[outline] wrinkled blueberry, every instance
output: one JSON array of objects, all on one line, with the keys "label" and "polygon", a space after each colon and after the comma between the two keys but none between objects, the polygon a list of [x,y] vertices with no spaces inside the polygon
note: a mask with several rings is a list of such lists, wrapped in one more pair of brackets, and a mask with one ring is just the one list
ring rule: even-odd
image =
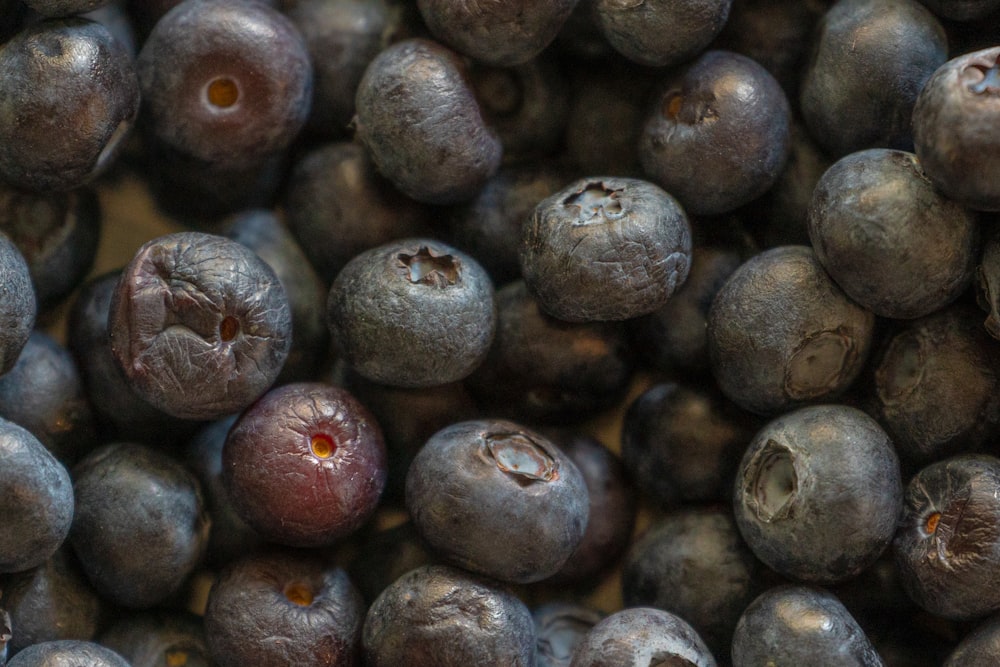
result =
[{"label": "wrinkled blueberry", "polygon": [[647,607],[633,607],[614,613],[595,625],[579,645],[569,667],[650,667],[660,665],[676,665],[680,667],[715,667],[717,662],[697,632],[683,619],[666,611]]}]

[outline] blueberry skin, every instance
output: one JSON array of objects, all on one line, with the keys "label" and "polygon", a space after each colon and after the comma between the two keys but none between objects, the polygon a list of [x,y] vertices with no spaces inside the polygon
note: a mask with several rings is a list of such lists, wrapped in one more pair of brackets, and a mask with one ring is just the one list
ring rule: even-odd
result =
[{"label": "blueberry skin", "polygon": [[98,443],[96,422],[75,361],[70,353],[46,333],[36,329],[31,335],[16,363],[10,372],[0,378],[0,416],[18,424],[31,431],[56,458],[69,466]]},{"label": "blueberry skin", "polygon": [[818,25],[812,53],[803,73],[800,98],[802,116],[813,137],[835,158],[862,149],[880,147],[911,150],[915,128],[911,119],[918,96],[926,81],[947,59],[947,39],[943,28],[931,12],[915,0],[839,0],[825,14]]},{"label": "blueberry skin", "polygon": [[992,47],[953,58],[939,67],[921,89],[913,110],[913,127],[915,151],[927,176],[947,197],[977,210],[1000,211],[1000,190],[994,177],[1000,165],[1000,143],[991,133],[1000,109],[1000,85],[996,79],[1000,66],[1000,47]]},{"label": "blueberry skin", "polygon": [[367,667],[466,667],[472,665],[503,665],[507,667],[534,667],[535,631],[530,612],[521,600],[494,581],[447,566],[431,565],[417,568],[403,575],[385,590],[369,608],[364,622],[362,640],[364,663]]},{"label": "blueberry skin", "polygon": [[977,302],[981,309],[988,313],[983,325],[989,334],[995,339],[1000,340],[1000,234],[994,228],[986,233],[982,246],[982,252],[975,270],[975,289]]},{"label": "blueberry skin", "polygon": [[53,17],[68,16],[87,13],[100,7],[108,3],[111,0],[25,0],[25,4],[40,15],[47,17]]},{"label": "blueberry skin", "polygon": [[69,540],[89,580],[104,598],[116,604],[131,608],[151,608],[177,591],[201,561],[208,538],[210,523],[197,479],[184,466],[167,455],[144,445],[129,443],[111,443],[94,450],[73,468],[76,511]]},{"label": "blueberry skin", "polygon": [[37,312],[37,302],[29,268],[23,256],[11,240],[0,232],[0,313],[0,375],[9,372],[16,362],[28,339],[35,324]]},{"label": "blueberry skin", "polygon": [[639,156],[645,173],[679,201],[687,212],[694,215],[715,215],[731,211],[763,194],[779,177],[788,157],[790,129],[790,109],[785,94],[773,76],[752,59],[729,51],[709,50],[671,76],[646,117],[639,142]]},{"label": "blueberry skin", "polygon": [[990,667],[1000,662],[1000,616],[995,615],[979,624],[972,632],[965,636],[944,661],[943,667]]},{"label": "blueberry skin", "polygon": [[241,410],[266,391],[280,372],[290,350],[292,334],[291,312],[286,292],[272,269],[246,246],[225,238],[199,232],[178,232],[153,239],[144,244],[125,268],[112,297],[108,323],[113,354],[134,389],[153,406],[181,419],[215,419]]},{"label": "blueberry skin", "polygon": [[902,512],[903,492],[899,460],[888,436],[875,420],[856,408],[839,405],[821,405],[801,408],[770,421],[752,440],[740,464],[734,487],[733,507],[739,531],[759,559],[783,575],[808,583],[831,584],[851,578],[875,562],[892,540]]},{"label": "blueberry skin", "polygon": [[365,610],[361,597],[344,571],[327,563],[315,554],[291,551],[270,551],[244,557],[232,563],[221,572],[210,590],[204,618],[205,635],[214,663],[220,667],[237,667],[248,665],[267,667],[343,665],[353,667],[359,663],[360,637]]},{"label": "blueberry skin", "polygon": [[11,625],[15,630],[7,647],[14,654],[36,643],[59,640],[93,640],[106,619],[110,609],[90,584],[66,542],[53,556],[36,568],[10,576],[3,584],[3,606],[9,612]]},{"label": "blueberry skin", "polygon": [[120,618],[108,629],[100,635],[99,643],[124,657],[134,667],[168,667],[179,664],[183,667],[211,667],[210,659],[201,618],[189,612],[163,609],[136,613]]},{"label": "blueberry skin", "polygon": [[59,640],[36,644],[25,649],[16,655],[7,663],[7,667],[75,667],[80,664],[89,667],[132,667],[129,662],[113,651],[94,642],[79,640]]},{"label": "blueberry skin", "polygon": [[147,126],[156,140],[185,155],[210,164],[243,167],[264,162],[270,156],[287,148],[299,133],[308,117],[313,89],[312,65],[302,35],[288,18],[263,2],[238,0],[186,0],[161,17],[143,44],[136,63]]},{"label": "blueberry skin", "polygon": [[368,66],[357,90],[354,124],[357,139],[365,145],[378,169],[404,193],[416,200],[433,204],[449,204],[469,200],[498,169],[502,158],[502,146],[497,135],[486,123],[469,83],[460,57],[449,49],[429,40],[414,38],[397,43],[383,50]]},{"label": "blueberry skin", "polygon": [[114,159],[135,122],[139,107],[140,92],[133,60],[126,50],[103,25],[85,19],[67,18],[39,22],[24,29],[0,48],[0,154],[0,177],[11,184],[25,189],[42,191],[64,191],[79,187],[99,175]]},{"label": "blueberry skin", "polygon": [[831,276],[849,297],[878,316],[907,319],[920,317],[938,310],[957,298],[970,285],[979,249],[978,219],[974,212],[944,197],[929,183],[915,154],[889,149],[870,149],[853,153],[840,159],[825,172],[814,189],[808,217],[810,238],[818,259]]},{"label": "blueberry skin", "polygon": [[543,309],[556,318],[569,322],[623,320],[647,314],[662,306],[687,278],[691,260],[691,229],[686,213],[672,196],[653,183],[633,178],[595,177],[578,180],[538,203],[531,217],[522,228],[520,262],[524,281]]},{"label": "blueberry skin", "polygon": [[717,662],[697,632],[683,619],[666,611],[647,607],[633,607],[610,615],[594,626],[577,648],[569,667],[644,667],[661,664],[674,664],[685,667],[715,667]]},{"label": "blueberry skin", "polygon": [[443,42],[478,61],[497,66],[511,66],[526,63],[537,55],[554,39],[576,5],[578,0],[479,0],[457,3],[446,0],[418,0],[417,4],[426,24],[434,35]]},{"label": "blueberry skin", "polygon": [[536,667],[569,667],[574,652],[592,628],[603,619],[604,615],[588,607],[571,603],[551,602],[536,608],[532,611],[537,636],[536,653]]},{"label": "blueberry skin", "polygon": [[0,573],[19,572],[40,565],[54,554],[69,532],[76,505],[69,473],[30,432],[14,423],[0,419],[0,507],[4,508],[5,526],[0,535]]},{"label": "blueberry skin", "polygon": [[524,583],[539,581],[557,572],[581,542],[588,522],[589,506],[586,482],[574,463],[546,437],[507,420],[483,419],[456,423],[439,431],[428,440],[411,465],[406,482],[406,504],[416,528],[436,553],[457,566],[507,582]]},{"label": "blueberry skin", "polygon": [[721,31],[729,16],[732,0],[699,0],[643,2],[632,0],[598,0],[594,5],[594,13],[601,32],[615,49],[633,61],[645,66],[658,67],[676,65],[692,59],[704,50]]},{"label": "blueberry skin", "polygon": [[922,608],[938,616],[959,620],[974,619],[1000,609],[1000,531],[997,518],[1000,513],[1000,459],[982,454],[963,454],[930,464],[912,477],[906,488],[904,513],[893,543],[893,551],[903,586],[912,599]]},{"label": "blueberry skin", "polygon": [[774,588],[762,594],[749,605],[740,619],[733,638],[732,657],[734,667],[771,664],[780,665],[809,665],[817,667],[882,667],[884,663],[864,631],[837,598],[827,591],[817,587],[784,585]]},{"label": "blueberry skin", "polygon": [[229,431],[222,452],[222,481],[228,496],[237,512],[248,524],[269,541],[295,547],[314,547],[328,545],[356,530],[369,519],[376,508],[385,485],[387,467],[385,446],[381,431],[370,412],[344,389],[320,383],[293,383],[271,390],[243,413]]},{"label": "blueberry skin", "polygon": [[811,248],[802,246],[781,246],[763,252],[749,259],[734,272],[716,295],[708,314],[708,350],[713,375],[724,394],[743,408],[761,414],[774,414],[806,403],[827,400],[844,392],[860,374],[872,344],[875,321],[874,314],[851,301],[826,273]]},{"label": "blueberry skin", "polygon": [[672,512],[657,521],[631,547],[622,568],[622,591],[625,607],[648,606],[669,611],[692,625],[715,655],[723,656],[728,652],[736,625],[745,608],[758,595],[760,584],[759,563],[741,538],[731,514],[723,507],[697,508],[691,507]]},{"label": "blueberry skin", "polygon": [[385,244],[359,254],[346,265],[332,284],[327,301],[327,319],[336,353],[361,375],[371,380],[398,387],[427,387],[458,381],[469,375],[485,358],[495,333],[497,318],[492,282],[483,268],[470,256],[444,243],[428,238],[407,238]]}]

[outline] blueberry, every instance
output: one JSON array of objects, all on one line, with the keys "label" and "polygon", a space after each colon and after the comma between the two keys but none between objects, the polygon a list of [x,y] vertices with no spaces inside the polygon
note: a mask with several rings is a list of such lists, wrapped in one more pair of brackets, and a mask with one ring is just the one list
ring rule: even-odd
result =
[{"label": "blueberry", "polygon": [[589,507],[586,483],[575,464],[547,438],[513,422],[491,419],[456,423],[437,432],[427,442],[411,464],[406,483],[406,505],[414,524],[436,553],[455,565],[511,583],[537,582],[557,572],[581,542],[588,520]]},{"label": "blueberry", "polygon": [[67,18],[38,22],[24,29],[0,48],[0,178],[23,189],[42,191],[66,191],[92,180],[112,163],[135,122],[139,107],[140,92],[133,60],[126,50],[103,25],[85,19]]},{"label": "blueberry", "polygon": [[879,316],[893,318],[916,318],[941,309],[965,291],[971,282],[979,247],[978,220],[975,213],[941,195],[926,178],[915,154],[889,149],[871,149],[853,153],[840,159],[825,172],[816,185],[809,210],[809,232],[817,257],[827,271],[851,299]]},{"label": "blueberry", "polygon": [[884,663],[869,639],[853,617],[835,596],[821,588],[787,585],[774,588],[762,594],[747,607],[738,623],[733,640],[732,655],[734,667],[757,665],[814,665],[818,667],[882,667]]},{"label": "blueberry", "polygon": [[25,4],[29,6],[32,10],[43,16],[52,17],[76,15],[86,13],[106,4],[110,0],[25,0]]},{"label": "blueberry", "polygon": [[594,626],[602,620],[602,614],[588,607],[576,604],[553,602],[534,609],[532,613],[537,634],[536,655],[536,667],[569,667],[573,654],[580,643]]},{"label": "blueberry", "polygon": [[790,111],[784,92],[771,74],[755,61],[736,53],[710,49],[669,78],[646,117],[639,142],[639,156],[645,173],[679,201],[689,214],[714,215],[731,211],[763,194],[778,178],[787,159],[789,149]]},{"label": "blueberry", "polygon": [[860,374],[872,344],[875,321],[874,315],[849,299],[827,274],[810,248],[801,246],[781,246],[758,254],[739,267],[717,293],[708,315],[708,348],[712,372],[721,390],[732,400],[745,409],[762,414],[777,413],[805,403],[827,400],[842,394]]},{"label": "blueberry", "polygon": [[400,387],[433,386],[458,381],[469,375],[483,360],[495,335],[496,315],[492,283],[485,271],[472,257],[444,243],[429,238],[407,238],[385,244],[356,255],[339,273],[330,290],[327,305],[328,322],[336,352],[357,372],[370,380]]},{"label": "blueberry", "polygon": [[4,322],[0,334],[0,375],[9,372],[16,362],[26,343],[35,324],[37,312],[37,303],[29,268],[23,256],[11,240],[4,234],[0,233],[0,285],[5,286],[0,295],[0,321]]},{"label": "blueberry", "polygon": [[117,653],[94,642],[79,640],[59,640],[39,643],[24,649],[8,662],[7,667],[62,667],[72,665],[85,665],[89,667],[133,667]]},{"label": "blueberry", "polygon": [[984,322],[984,327],[994,339],[1000,340],[1000,235],[994,229],[986,233],[979,261],[975,271],[975,288],[977,301],[980,306],[988,315]]},{"label": "blueberry", "polygon": [[676,665],[680,667],[715,667],[717,662],[697,632],[683,619],[666,611],[647,607],[631,607],[612,614],[593,627],[577,648],[569,667],[603,667],[610,664],[619,667],[644,667],[656,665]]},{"label": "blueberry", "polygon": [[355,125],[357,138],[366,146],[379,170],[403,192],[416,200],[436,204],[456,203],[471,198],[498,169],[502,155],[502,147],[496,133],[487,126],[467,80],[464,66],[459,56],[447,48],[429,40],[414,38],[399,42],[383,50],[368,66],[357,90]]},{"label": "blueberry", "polygon": [[943,663],[943,667],[989,667],[1000,661],[1000,616],[995,615],[981,623],[958,644]]},{"label": "blueberry", "polygon": [[405,574],[416,568],[433,564],[441,564],[416,529],[410,520],[396,526],[366,534],[360,544],[348,568],[349,573],[369,605],[388,587]]},{"label": "blueberry", "polygon": [[76,509],[69,540],[89,580],[104,598],[116,604],[132,608],[151,608],[176,592],[201,561],[208,538],[209,524],[200,487],[195,477],[181,464],[162,452],[134,443],[109,443],[91,452],[73,468]]},{"label": "blueberry", "polygon": [[0,469],[0,507],[4,507],[4,529],[0,534],[0,574],[25,570],[40,565],[53,555],[68,535],[74,515],[75,503],[72,484],[69,473],[30,432],[14,423],[0,419],[0,460],[4,461]]},{"label": "blueberry", "polygon": [[271,390],[244,412],[231,428],[222,451],[222,481],[228,495],[239,515],[260,534],[270,541],[297,547],[325,546],[356,530],[369,519],[376,507],[386,481],[386,453],[381,431],[369,411],[344,389],[320,383],[294,383]]},{"label": "blueberry", "polygon": [[109,317],[112,353],[136,392],[155,407],[183,419],[214,419],[241,410],[267,390],[280,372],[290,349],[292,320],[287,296],[274,271],[246,246],[218,236],[196,232],[180,232],[153,239],[142,246],[124,271],[113,294]]},{"label": "blueberry", "polygon": [[417,568],[405,574],[384,590],[369,608],[364,622],[362,640],[364,663],[367,667],[465,667],[473,665],[503,665],[507,667],[531,667],[535,665],[535,629],[530,612],[521,600],[495,582],[454,568],[434,565]]},{"label": "blueberry", "polygon": [[828,584],[849,579],[874,563],[892,541],[902,512],[903,488],[898,458],[888,436],[875,420],[856,408],[837,405],[804,407],[772,420],[752,439],[740,465],[734,487],[733,505],[738,528],[757,557],[781,574],[803,582]]},{"label": "blueberry", "polygon": [[973,619],[1000,609],[1000,531],[997,517],[1000,510],[1000,459],[986,455],[963,454],[933,463],[922,469],[911,479],[906,488],[904,512],[893,543],[894,554],[904,587],[916,603],[933,614],[952,619]]},{"label": "blueberry", "polygon": [[205,634],[213,662],[220,667],[282,667],[297,665],[304,667],[357,664],[364,608],[360,595],[343,570],[330,565],[312,552],[269,551],[244,557],[231,563],[221,572],[210,590],[204,618]]},{"label": "blueberry", "polygon": [[129,661],[132,667],[211,667],[202,619],[189,612],[166,610],[153,610],[121,617],[99,637],[100,644],[114,651]]},{"label": "blueberry", "polygon": [[629,319],[650,313],[662,306],[686,279],[690,268],[691,230],[686,213],[672,196],[654,184],[639,179],[594,177],[577,180],[539,203],[522,229],[520,261],[524,281],[543,309],[556,318],[570,322]]}]

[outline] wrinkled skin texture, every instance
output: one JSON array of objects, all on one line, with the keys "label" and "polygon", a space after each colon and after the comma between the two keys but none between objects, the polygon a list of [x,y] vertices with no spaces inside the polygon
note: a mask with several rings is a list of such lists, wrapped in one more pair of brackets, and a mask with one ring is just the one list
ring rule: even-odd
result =
[{"label": "wrinkled skin texture", "polygon": [[36,23],[18,34],[0,48],[0,177],[9,183],[29,190],[64,191],[78,187],[98,176],[114,158],[134,124],[138,113],[140,92],[132,57],[103,25],[77,17]]},{"label": "wrinkled skin texture", "polygon": [[181,419],[214,419],[239,411],[263,393],[273,383],[288,356],[292,335],[292,322],[288,296],[273,270],[245,245],[217,236],[196,232],[180,232],[153,239],[142,246],[125,269],[113,294],[109,317],[112,352],[133,388],[149,403]]},{"label": "wrinkled skin texture", "polygon": [[133,667],[123,658],[113,651],[93,642],[78,640],[58,640],[60,641],[45,642],[29,647],[19,653],[7,663],[7,667],[79,667],[84,664],[88,667]]},{"label": "wrinkled skin texture", "polygon": [[892,330],[885,338],[884,346],[873,359],[874,380],[867,409],[885,426],[901,456],[909,463],[921,465],[961,452],[975,451],[993,442],[1000,419],[1000,350],[980,325],[976,310],[969,304],[958,304]]},{"label": "wrinkled skin texture", "polygon": [[584,639],[591,629],[605,617],[600,613],[587,607],[569,603],[553,602],[534,609],[532,613],[537,634],[536,667],[569,667],[575,649]]},{"label": "wrinkled skin texture", "polygon": [[398,387],[425,387],[455,382],[468,376],[485,358],[495,333],[497,318],[492,282],[483,268],[469,255],[436,240],[425,238],[408,238],[383,245],[362,253],[350,261],[338,275],[331,288],[327,303],[328,324],[337,353],[360,374],[370,380]]},{"label": "wrinkled skin texture", "polygon": [[622,589],[625,607],[650,606],[674,613],[692,625],[715,655],[723,656],[729,652],[733,632],[742,612],[757,594],[759,589],[758,562],[742,540],[730,514],[724,508],[704,509],[683,509],[669,514],[655,523],[631,548],[623,566]]},{"label": "wrinkled skin texture", "polygon": [[195,0],[183,3],[159,20],[146,40],[136,62],[148,127],[154,137],[174,150],[210,164],[245,167],[264,162],[267,157],[286,148],[302,128],[309,114],[313,88],[312,67],[303,37],[287,17],[262,2],[215,2],[211,0]]},{"label": "wrinkled skin texture", "polygon": [[693,58],[706,48],[724,27],[733,0],[598,0],[595,5],[595,16],[602,33],[616,50],[635,62],[648,66],[659,67],[679,64]]},{"label": "wrinkled skin texture", "polygon": [[784,576],[811,583],[830,584],[850,579],[875,562],[891,542],[902,510],[903,490],[899,461],[888,436],[875,420],[856,408],[836,404],[801,408],[771,421],[752,439],[740,465],[734,486],[733,508],[740,533],[760,560]]},{"label": "wrinkled skin texture", "polygon": [[1000,166],[1000,141],[993,133],[1000,111],[1000,89],[996,77],[1000,62],[1000,46],[962,55],[949,61],[936,70],[921,91],[913,111],[913,127],[915,151],[928,177],[945,195],[975,210],[1000,211],[1000,187],[995,176]]},{"label": "wrinkled skin texture", "polygon": [[756,665],[808,665],[816,667],[882,667],[884,663],[863,630],[837,598],[825,590],[811,587],[786,585],[774,588],[764,593],[749,605],[738,623],[733,640],[732,655],[734,667],[748,667]]},{"label": "wrinkled skin texture", "polygon": [[467,667],[471,665],[502,665],[506,667],[534,667],[535,631],[530,612],[519,598],[493,581],[447,566],[425,566],[410,571],[384,590],[368,610],[363,629],[364,664],[368,667]]},{"label": "wrinkled skin texture", "polygon": [[418,0],[417,4],[424,19],[433,34],[443,42],[476,60],[498,66],[511,66],[528,62],[552,41],[577,4],[576,0]]},{"label": "wrinkled skin texture", "polygon": [[412,462],[406,481],[406,506],[418,531],[438,554],[459,567],[512,583],[529,583],[544,579],[558,571],[581,542],[588,522],[589,506],[586,482],[575,464],[549,440],[535,432],[505,420],[485,419],[455,423],[432,436]]},{"label": "wrinkled skin texture", "polygon": [[699,635],[686,621],[666,611],[645,607],[635,607],[612,614],[596,625],[580,644],[569,667],[656,667],[663,664],[669,667],[716,667],[716,661]]},{"label": "wrinkled skin texture", "polygon": [[73,468],[76,509],[69,540],[89,580],[102,597],[118,605],[133,608],[151,608],[177,591],[201,561],[207,542],[210,524],[197,479],[181,464],[167,455],[144,445],[125,443],[112,443],[94,450]]},{"label": "wrinkled skin texture", "polygon": [[803,246],[782,246],[755,255],[736,270],[715,297],[708,315],[708,345],[712,372],[722,392],[743,408],[761,414],[773,414],[807,403],[828,400],[844,392],[860,374],[872,344],[875,316],[849,299],[827,274],[811,249]]},{"label": "wrinkled skin texture", "polygon": [[12,635],[9,647],[13,654],[31,645],[46,641],[70,639],[90,640],[95,637],[109,609],[89,583],[71,551],[67,543],[38,567],[12,576],[3,583],[3,607],[9,612],[11,624],[18,631]]},{"label": "wrinkled skin texture", "polygon": [[37,303],[29,268],[22,254],[6,235],[0,233],[0,324],[0,375],[10,371],[27,342],[36,320],[37,310]]},{"label": "wrinkled skin texture", "polygon": [[645,174],[677,199],[688,213],[694,215],[715,215],[731,211],[763,194],[779,178],[789,153],[790,113],[788,101],[778,82],[763,67],[747,57],[727,51],[712,50],[705,52],[696,60],[671,76],[648,112],[640,135],[639,156]]},{"label": "wrinkled skin texture", "polygon": [[569,322],[624,320],[647,314],[661,307],[687,278],[691,260],[691,230],[686,213],[672,196],[654,184],[638,179],[610,177],[597,177],[578,180],[538,203],[531,217],[522,228],[520,263],[525,282],[543,310],[556,318]]},{"label": "wrinkled skin texture", "polygon": [[171,667],[176,664],[185,667],[211,667],[210,659],[201,618],[191,613],[171,610],[158,610],[135,614],[121,618],[100,636],[100,643],[124,657],[134,667]]},{"label": "wrinkled skin texture", "polygon": [[295,383],[273,389],[243,413],[230,430],[222,452],[222,481],[235,509],[244,520],[269,541],[296,547],[311,547],[327,545],[359,528],[374,513],[386,481],[386,452],[381,430],[368,410],[344,389],[320,383]]},{"label": "wrinkled skin texture", "polygon": [[624,327],[618,322],[567,323],[545,313],[520,279],[503,286],[496,294],[498,320],[495,338],[488,354],[482,363],[466,380],[467,385],[491,414],[508,416],[513,419],[538,420],[549,422],[568,421],[611,406],[623,396],[628,387],[634,365],[629,351]]},{"label": "wrinkled skin texture", "polygon": [[943,664],[943,667],[992,667],[1000,662],[1000,616],[995,615],[979,624],[972,632],[965,636],[949,655]]},{"label": "wrinkled skin texture", "polygon": [[9,421],[0,420],[0,507],[4,508],[4,530],[0,532],[0,573],[20,572],[39,565],[52,556],[67,536],[73,519],[75,503],[71,479],[68,472],[29,431]]},{"label": "wrinkled skin texture", "polygon": [[979,229],[976,213],[942,196],[926,179],[915,154],[889,149],[869,149],[846,156],[830,167],[820,179],[814,191],[809,212],[809,234],[818,259],[831,276],[850,298],[879,316],[904,319],[916,318],[937,311],[958,297],[970,285],[979,249]]},{"label": "wrinkled skin texture", "polygon": [[486,124],[459,56],[445,47],[426,39],[409,39],[384,49],[370,64],[358,87],[354,124],[357,138],[365,145],[379,171],[404,193],[416,200],[433,204],[449,204],[469,200],[498,169],[502,156],[502,145],[494,130]]},{"label": "wrinkled skin texture", "polygon": [[359,647],[364,611],[362,599],[344,571],[324,563],[322,559],[306,553],[270,551],[235,560],[222,571],[210,591],[204,619],[205,635],[215,664],[219,667],[285,667],[292,665],[315,667],[334,665],[352,667],[358,664]]},{"label": "wrinkled skin texture", "polygon": [[914,0],[838,0],[820,20],[811,55],[803,73],[800,98],[802,116],[813,137],[835,158],[861,149],[881,147],[911,150],[914,127],[911,117],[921,89],[937,68],[947,61],[947,41],[944,29],[930,11]]},{"label": "wrinkled skin texture", "polygon": [[929,465],[912,478],[906,489],[904,514],[893,544],[895,560],[904,588],[918,605],[936,615],[958,620],[972,619],[1000,609],[1000,522],[1000,460],[992,456],[967,454],[943,460]]}]

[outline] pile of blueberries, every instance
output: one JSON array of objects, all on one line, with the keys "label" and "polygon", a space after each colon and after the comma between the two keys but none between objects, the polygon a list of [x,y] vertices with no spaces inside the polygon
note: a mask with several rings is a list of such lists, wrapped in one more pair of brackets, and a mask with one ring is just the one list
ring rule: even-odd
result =
[{"label": "pile of blueberries", "polygon": [[[1000,0],[0,0],[0,666],[17,667],[894,667],[1000,665],[1000,222]],[[152,238],[113,272],[93,275],[102,230],[123,223],[103,215],[103,198],[127,181],[141,182],[160,211],[184,230]],[[616,413],[622,422],[616,443],[596,439],[594,424]],[[622,608],[596,608],[594,596],[612,586]]]}]

